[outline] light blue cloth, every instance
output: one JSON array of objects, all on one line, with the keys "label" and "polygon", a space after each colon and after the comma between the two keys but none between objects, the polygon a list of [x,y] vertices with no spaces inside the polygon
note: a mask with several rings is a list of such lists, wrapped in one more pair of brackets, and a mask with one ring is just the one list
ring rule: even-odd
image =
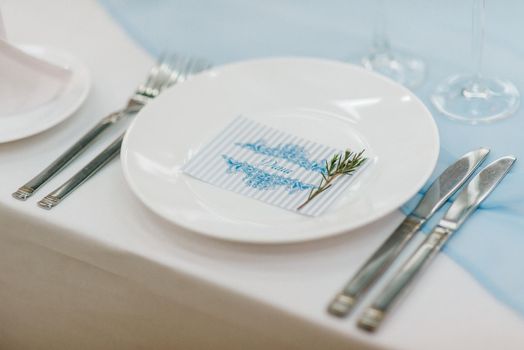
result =
[{"label": "light blue cloth", "polygon": [[[266,0],[262,1],[248,0],[99,0],[136,41],[155,56],[167,49],[206,57],[216,64],[256,57],[294,55],[323,57],[342,60],[355,60],[369,50],[374,19],[373,0]],[[389,33],[394,45],[417,54],[427,62],[429,70],[425,84],[414,91],[431,109],[439,126],[442,148],[435,175],[465,152],[483,146],[491,148],[490,161],[501,155],[514,154],[524,161],[524,107],[513,118],[491,125],[471,126],[454,123],[439,115],[432,107],[428,97],[437,82],[452,73],[469,71],[471,36],[470,32],[472,1],[395,0],[387,3]],[[445,247],[445,252],[468,271],[483,285],[499,299],[524,315],[524,176],[522,160],[482,206]],[[524,2],[516,0],[507,0],[502,2],[488,1],[487,26],[484,72],[489,75],[511,78],[524,95],[524,25],[522,21]],[[407,210],[414,205],[412,201],[403,208]]]}]

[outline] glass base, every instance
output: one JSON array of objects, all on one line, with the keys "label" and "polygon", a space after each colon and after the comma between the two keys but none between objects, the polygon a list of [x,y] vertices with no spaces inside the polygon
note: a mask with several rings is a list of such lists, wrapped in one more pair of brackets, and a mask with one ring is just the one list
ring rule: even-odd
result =
[{"label": "glass base", "polygon": [[361,62],[364,67],[386,76],[409,88],[413,88],[421,84],[425,77],[426,71],[426,67],[423,61],[415,57],[392,50],[384,52],[376,52],[362,58]]},{"label": "glass base", "polygon": [[511,116],[518,108],[520,99],[519,92],[511,82],[503,80],[483,78],[477,78],[473,76],[457,75],[448,78],[437,86],[431,98],[432,104],[442,113],[451,119],[471,124],[488,123]]}]

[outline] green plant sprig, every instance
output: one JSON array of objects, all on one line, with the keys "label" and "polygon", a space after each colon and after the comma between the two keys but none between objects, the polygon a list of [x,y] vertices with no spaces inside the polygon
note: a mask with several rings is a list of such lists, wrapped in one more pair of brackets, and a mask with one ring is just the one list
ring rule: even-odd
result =
[{"label": "green plant sprig", "polygon": [[321,173],[322,178],[318,187],[314,189],[312,189],[306,201],[299,206],[296,210],[300,210],[316,197],[331,187],[337,178],[343,175],[351,175],[368,159],[363,156],[364,150],[357,153],[347,150],[342,154],[335,154],[328,162],[326,159],[325,171]]}]

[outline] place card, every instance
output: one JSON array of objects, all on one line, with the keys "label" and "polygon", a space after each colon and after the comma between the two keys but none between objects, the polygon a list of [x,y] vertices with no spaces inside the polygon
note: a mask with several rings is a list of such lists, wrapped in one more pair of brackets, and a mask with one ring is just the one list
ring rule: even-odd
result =
[{"label": "place card", "polygon": [[329,188],[301,207],[308,199],[312,191],[316,191],[327,173],[326,164],[337,154],[344,154],[344,150],[340,150],[304,139],[259,123],[243,116],[238,116],[230,124],[183,166],[183,172],[198,179],[219,187],[278,207],[309,216],[318,216],[331,206],[364,167],[361,167],[351,175],[340,176]]}]

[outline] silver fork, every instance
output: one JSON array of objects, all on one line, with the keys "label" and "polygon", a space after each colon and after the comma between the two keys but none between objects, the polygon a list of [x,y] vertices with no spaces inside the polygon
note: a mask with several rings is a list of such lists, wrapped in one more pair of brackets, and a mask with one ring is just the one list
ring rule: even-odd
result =
[{"label": "silver fork", "polygon": [[[48,210],[59,204],[62,200],[107,164],[120,153],[121,146],[124,136],[124,132],[83,168],[60,186],[50,193],[37,203],[40,207]],[[183,82],[191,75],[209,68],[211,66],[203,60],[189,59],[179,61],[178,69],[175,69],[169,80],[160,86],[160,91],[167,87],[179,82]]]},{"label": "silver fork", "polygon": [[182,62],[188,60],[174,55],[164,55],[150,71],[144,84],[139,85],[125,107],[110,114],[102,119],[91,129],[47,167],[12,194],[13,197],[20,200],[25,200],[30,197],[42,186],[62,170],[83,152],[97,138],[107,129],[121,120],[126,117],[135,115],[147,102],[158,95],[161,90],[172,77],[173,72]]}]

